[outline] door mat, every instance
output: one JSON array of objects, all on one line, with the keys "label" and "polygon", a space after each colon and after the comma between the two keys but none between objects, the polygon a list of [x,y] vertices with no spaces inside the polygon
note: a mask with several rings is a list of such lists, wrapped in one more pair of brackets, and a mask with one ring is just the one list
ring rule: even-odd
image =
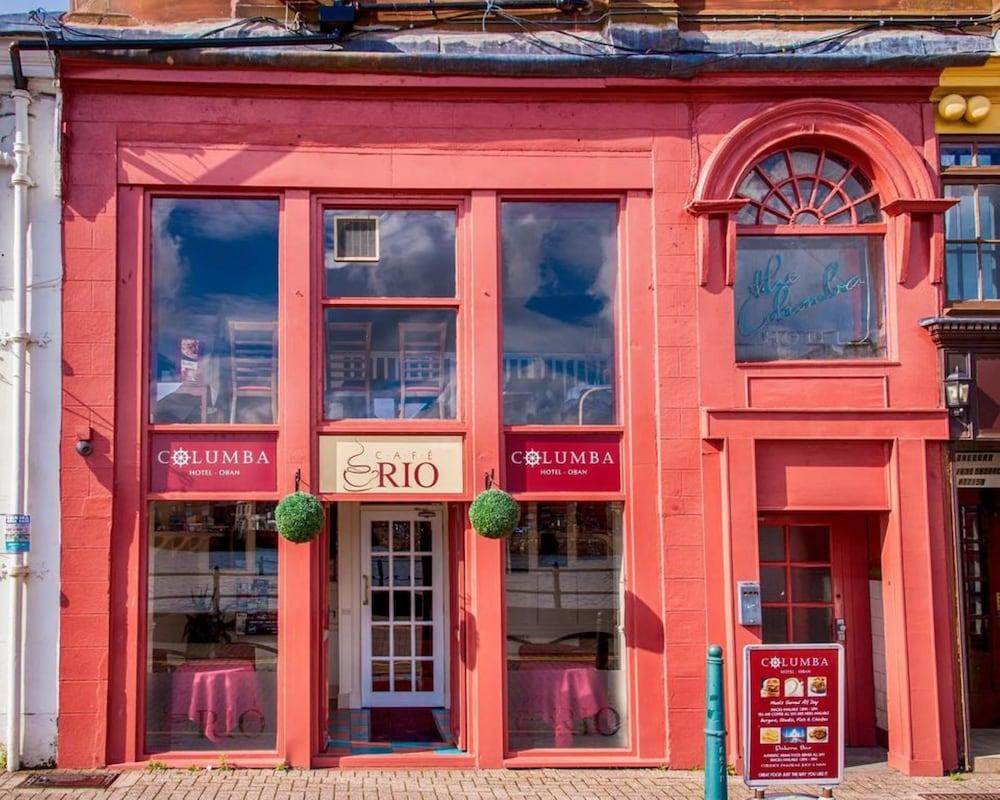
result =
[{"label": "door mat", "polygon": [[370,741],[377,742],[441,742],[442,738],[435,722],[432,708],[370,708]]},{"label": "door mat", "polygon": [[71,773],[36,773],[30,775],[15,788],[24,789],[108,789],[120,773],[112,773],[89,774]]},{"label": "door mat", "polygon": [[938,793],[936,794],[925,794],[919,795],[924,800],[1000,800],[1000,794],[992,793]]}]

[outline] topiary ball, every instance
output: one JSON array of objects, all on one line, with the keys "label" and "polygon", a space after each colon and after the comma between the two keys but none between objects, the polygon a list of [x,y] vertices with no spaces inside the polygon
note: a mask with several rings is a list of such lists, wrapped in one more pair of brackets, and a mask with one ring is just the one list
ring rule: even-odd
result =
[{"label": "topiary ball", "polygon": [[470,506],[469,519],[474,529],[481,535],[488,538],[501,538],[510,534],[516,527],[520,521],[521,511],[518,502],[508,493],[499,489],[489,489],[479,494]]},{"label": "topiary ball", "polygon": [[324,508],[314,495],[298,491],[284,497],[279,503],[275,511],[275,518],[278,531],[283,537],[294,543],[302,543],[310,541],[317,536],[322,529],[324,522]]}]

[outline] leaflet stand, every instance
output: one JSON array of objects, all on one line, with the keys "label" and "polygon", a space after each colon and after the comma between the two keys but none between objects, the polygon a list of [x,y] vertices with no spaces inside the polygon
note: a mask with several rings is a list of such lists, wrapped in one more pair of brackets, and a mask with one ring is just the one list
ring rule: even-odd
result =
[{"label": "leaflet stand", "polygon": [[[823,787],[820,794],[816,800],[820,798],[824,800],[834,797],[833,792],[833,788],[829,787]],[[754,792],[752,800],[767,800],[764,789],[756,788]],[[791,798],[803,798],[816,797],[811,795],[797,795],[787,795],[779,797],[771,798],[771,800],[791,800]]]}]

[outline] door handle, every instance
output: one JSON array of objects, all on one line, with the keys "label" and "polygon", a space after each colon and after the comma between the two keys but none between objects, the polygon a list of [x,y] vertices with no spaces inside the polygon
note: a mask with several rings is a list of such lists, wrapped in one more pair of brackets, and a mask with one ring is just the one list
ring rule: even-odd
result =
[{"label": "door handle", "polygon": [[836,621],[836,630],[837,640],[842,642],[846,640],[846,628],[847,630],[846,620],[842,618],[838,618]]},{"label": "door handle", "polygon": [[362,601],[362,605],[369,606],[371,593],[370,584],[370,577],[367,575],[362,575],[363,585],[364,585]]}]

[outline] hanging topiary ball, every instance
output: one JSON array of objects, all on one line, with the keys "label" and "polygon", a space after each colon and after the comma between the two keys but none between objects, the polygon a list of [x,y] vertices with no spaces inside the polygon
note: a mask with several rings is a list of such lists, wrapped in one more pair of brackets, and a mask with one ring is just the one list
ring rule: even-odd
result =
[{"label": "hanging topiary ball", "polygon": [[275,513],[275,518],[278,531],[283,537],[294,543],[305,543],[316,537],[322,529],[324,522],[324,508],[316,497],[309,493],[297,491],[286,496],[278,503]]},{"label": "hanging topiary ball", "polygon": [[480,493],[472,503],[469,512],[469,519],[474,529],[482,536],[495,539],[507,536],[514,530],[520,521],[521,511],[518,502],[508,493],[500,489],[493,488]]}]

